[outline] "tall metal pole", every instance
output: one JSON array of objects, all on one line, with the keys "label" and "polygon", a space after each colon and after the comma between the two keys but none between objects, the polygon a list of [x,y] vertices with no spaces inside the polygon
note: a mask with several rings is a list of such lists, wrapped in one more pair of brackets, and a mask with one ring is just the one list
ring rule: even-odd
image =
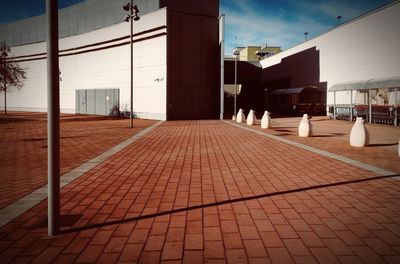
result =
[{"label": "tall metal pole", "polygon": [[60,229],[60,225],[59,221],[60,215],[60,158],[59,137],[60,133],[59,128],[59,63],[58,51],[59,49],[58,42],[58,1],[52,0],[46,0],[47,51],[47,65],[48,115],[48,198],[48,235],[53,236],[59,233]]},{"label": "tall metal pole", "polygon": [[395,88],[395,110],[394,112],[395,114],[394,124],[396,127],[398,122],[397,117],[397,112],[398,114],[397,107],[397,90],[399,89]]},{"label": "tall metal pole", "polygon": [[235,76],[234,75],[235,79],[235,88],[234,103],[234,116],[236,116],[237,111],[236,107],[237,109],[237,56],[239,55],[235,55],[235,74],[234,72]]},{"label": "tall metal pole", "polygon": [[130,27],[130,51],[131,55],[130,62],[130,128],[133,128],[133,7],[133,0],[131,0],[130,3]]},{"label": "tall metal pole", "polygon": [[221,65],[220,80],[221,84],[220,91],[220,120],[223,120],[224,112],[224,49],[225,35],[224,37],[225,31],[225,14],[222,14],[220,17],[220,39],[221,51],[220,49],[221,55],[221,59],[220,61]]}]

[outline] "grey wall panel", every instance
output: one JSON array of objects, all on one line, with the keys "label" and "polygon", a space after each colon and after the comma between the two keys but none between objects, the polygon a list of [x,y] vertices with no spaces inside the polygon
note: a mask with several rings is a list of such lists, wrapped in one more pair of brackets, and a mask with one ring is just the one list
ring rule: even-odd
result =
[{"label": "grey wall panel", "polygon": [[59,26],[59,35],[60,37],[64,37],[69,35],[68,26],[68,24],[63,24]]},{"label": "grey wall panel", "polygon": [[75,99],[76,113],[83,114],[108,115],[110,115],[111,111],[115,106],[119,108],[119,89],[91,89],[87,90],[75,90]]},{"label": "grey wall panel", "polygon": [[103,89],[96,89],[95,92],[95,114],[98,115],[105,115],[106,113],[106,91]]},{"label": "grey wall panel", "polygon": [[103,10],[97,10],[97,11],[94,16],[94,27],[97,29],[104,27],[105,25],[104,21],[104,17]]},{"label": "grey wall panel", "polygon": [[119,89],[107,89],[106,92],[106,105],[105,114],[108,115],[109,115],[114,107],[115,106],[119,107],[119,92],[118,94]]},{"label": "grey wall panel", "polygon": [[113,2],[109,2],[104,5],[103,15],[104,13],[104,23],[105,25],[109,25],[114,24],[114,7],[112,3]]},{"label": "grey wall panel", "polygon": [[76,90],[76,113],[83,114],[87,114],[87,103],[86,90]]},{"label": "grey wall panel", "polygon": [[[104,27],[119,23],[123,20],[126,12],[122,8],[123,4],[129,0],[87,0],[78,4],[59,10],[60,37],[64,37],[72,35],[80,34]],[[37,42],[45,41],[45,15],[34,17],[0,25],[0,41],[5,41],[9,46],[13,46]],[[159,9],[159,0],[136,0],[135,2],[138,6],[140,11],[140,15]]]},{"label": "grey wall panel", "polygon": [[78,34],[78,23],[76,22],[72,22],[74,23],[69,23],[68,26],[68,31],[70,35],[74,35]]},{"label": "grey wall panel", "polygon": [[88,90],[86,91],[87,109],[87,114],[95,114],[95,102],[96,104],[95,98],[96,100],[95,94],[95,90]]}]

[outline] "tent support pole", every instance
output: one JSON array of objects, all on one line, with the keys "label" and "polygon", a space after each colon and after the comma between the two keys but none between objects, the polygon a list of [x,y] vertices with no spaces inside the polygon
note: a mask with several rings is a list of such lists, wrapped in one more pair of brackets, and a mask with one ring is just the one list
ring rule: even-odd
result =
[{"label": "tent support pole", "polygon": [[334,91],[334,102],[333,117],[335,121],[336,119],[336,91]]},{"label": "tent support pole", "polygon": [[353,122],[353,92],[354,91],[350,90],[350,122]]},{"label": "tent support pole", "polygon": [[368,121],[371,125],[372,121],[372,98],[371,89],[369,89],[368,92]]}]

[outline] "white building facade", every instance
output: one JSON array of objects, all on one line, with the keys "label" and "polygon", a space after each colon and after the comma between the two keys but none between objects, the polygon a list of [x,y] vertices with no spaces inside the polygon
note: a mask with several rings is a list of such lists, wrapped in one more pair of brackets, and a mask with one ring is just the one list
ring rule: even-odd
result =
[{"label": "white building facade", "polygon": [[[140,20],[133,23],[133,113],[138,118],[162,120],[173,119],[198,119],[210,116],[217,118],[219,114],[218,104],[209,105],[209,98],[219,94],[219,63],[218,21],[219,5],[218,0],[207,0],[207,8],[198,8],[206,4],[199,1],[192,3],[181,0],[139,0],[135,2],[139,9]],[[113,107],[117,107],[122,111],[130,111],[130,23],[122,22],[126,12],[121,8],[125,1],[87,0],[79,4],[60,10],[59,68],[60,72],[60,112],[65,113],[82,113],[107,115]],[[26,78],[22,90],[7,94],[7,109],[13,111],[47,111],[47,78],[46,43],[44,37],[44,16],[40,16],[0,26],[1,40],[11,47],[10,55],[26,72]],[[187,71],[204,74],[204,80],[215,81],[216,90],[208,83],[201,84],[185,78]],[[191,48],[193,44],[205,43],[204,48],[200,45],[202,57],[209,61],[194,61]],[[4,93],[0,93],[0,108],[4,108]],[[196,104],[184,104],[196,100]],[[166,58],[169,57],[170,68]],[[192,34],[197,29],[198,34]]]},{"label": "white building facade", "polygon": [[[400,76],[400,1],[396,1],[392,3],[372,12],[336,27],[321,35],[284,51],[280,53],[260,61],[263,71],[278,65],[284,60],[289,57],[300,53],[306,50],[315,48],[319,55],[319,65],[317,74],[319,74],[319,83],[326,83],[327,93],[326,105],[341,104],[350,104],[350,98],[353,97],[352,105],[357,98],[356,91],[341,91],[336,92],[336,99],[334,99],[334,93],[328,91],[336,84],[346,82],[350,82],[368,80],[378,78],[395,78]],[[302,85],[306,86],[311,84],[304,82]],[[298,67],[302,67],[300,62]],[[354,92],[353,96],[349,95]]]}]

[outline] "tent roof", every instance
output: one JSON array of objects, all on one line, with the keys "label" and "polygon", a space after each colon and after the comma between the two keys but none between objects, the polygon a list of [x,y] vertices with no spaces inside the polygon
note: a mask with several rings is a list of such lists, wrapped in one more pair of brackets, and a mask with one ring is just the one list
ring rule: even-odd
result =
[{"label": "tent roof", "polygon": [[284,94],[299,94],[305,89],[311,89],[316,90],[320,92],[322,92],[315,86],[308,86],[304,87],[292,88],[287,89],[283,89],[273,90],[275,91],[271,92],[271,95]]},{"label": "tent roof", "polygon": [[341,91],[360,90],[376,89],[383,88],[393,88],[400,87],[400,76],[392,76],[394,77],[377,78],[365,80],[346,82],[338,83],[332,86],[329,90],[329,92]]},{"label": "tent roof", "polygon": [[[235,92],[236,88],[234,84],[233,85],[231,84],[224,84],[224,92],[229,94],[231,95],[235,95]],[[241,91],[242,85],[243,84],[237,84],[237,95],[239,95]]]}]

